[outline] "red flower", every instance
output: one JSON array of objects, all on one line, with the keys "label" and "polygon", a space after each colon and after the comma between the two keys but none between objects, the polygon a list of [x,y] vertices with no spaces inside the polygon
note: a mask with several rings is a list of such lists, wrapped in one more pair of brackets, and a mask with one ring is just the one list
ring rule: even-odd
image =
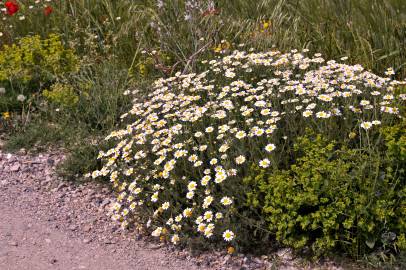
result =
[{"label": "red flower", "polygon": [[46,16],[50,15],[53,11],[53,8],[50,6],[48,6],[44,8],[44,15]]},{"label": "red flower", "polygon": [[18,12],[19,8],[19,6],[15,0],[11,0],[13,1],[6,1],[5,4],[7,14],[11,16]]}]

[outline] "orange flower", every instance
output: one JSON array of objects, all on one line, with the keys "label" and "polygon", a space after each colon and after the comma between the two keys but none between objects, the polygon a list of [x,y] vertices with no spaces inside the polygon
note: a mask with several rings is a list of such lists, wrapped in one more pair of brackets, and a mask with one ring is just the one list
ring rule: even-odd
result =
[{"label": "orange flower", "polygon": [[227,249],[227,253],[229,254],[233,254],[235,252],[235,248],[231,246],[230,245]]}]

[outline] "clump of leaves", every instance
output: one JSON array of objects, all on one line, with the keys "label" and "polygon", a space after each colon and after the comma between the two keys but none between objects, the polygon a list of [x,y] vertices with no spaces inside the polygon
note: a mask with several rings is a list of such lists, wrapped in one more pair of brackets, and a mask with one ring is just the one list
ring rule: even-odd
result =
[{"label": "clump of leaves", "polygon": [[295,161],[288,169],[272,171],[253,166],[251,173],[243,182],[252,188],[247,194],[247,205],[261,210],[261,216],[266,222],[268,230],[283,244],[301,250],[310,246],[316,256],[335,249],[344,250],[354,258],[380,248],[388,252],[404,248],[405,226],[404,221],[406,217],[405,206],[405,181],[403,169],[395,165],[398,169],[393,169],[392,165],[404,162],[404,155],[391,155],[403,149],[406,133],[397,126],[387,129],[385,136],[385,145],[388,150],[386,155],[357,149],[351,149],[334,141],[329,140],[324,136],[310,132],[306,135],[298,138],[294,146]]},{"label": "clump of leaves", "polygon": [[[47,39],[41,39],[38,35],[21,38],[18,42],[11,45],[5,45],[0,51],[0,84],[4,89],[5,94],[0,97],[0,111],[19,110],[24,104],[22,101],[33,94],[40,93],[42,89],[57,79],[69,73],[76,72],[79,67],[79,61],[73,50],[66,48],[58,34],[51,34]],[[24,98],[16,98],[21,95]]]},{"label": "clump of leaves", "polygon": [[49,90],[47,89],[43,91],[43,96],[52,103],[64,107],[71,107],[77,104],[79,100],[79,97],[75,92],[72,86],[64,84],[58,83],[56,83],[51,86]]}]

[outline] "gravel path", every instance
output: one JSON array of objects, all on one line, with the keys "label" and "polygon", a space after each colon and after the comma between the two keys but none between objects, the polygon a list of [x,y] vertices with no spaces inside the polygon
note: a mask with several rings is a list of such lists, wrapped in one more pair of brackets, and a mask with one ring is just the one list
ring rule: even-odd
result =
[{"label": "gravel path", "polygon": [[57,180],[51,169],[62,159],[61,155],[55,154],[45,154],[36,156],[20,155],[11,155],[0,152],[0,270],[75,269],[152,269],[210,269],[198,265],[185,253],[167,248],[162,248],[158,245],[136,237],[128,233],[123,233],[107,216],[111,195],[109,190],[96,183],[90,183],[78,186]]}]

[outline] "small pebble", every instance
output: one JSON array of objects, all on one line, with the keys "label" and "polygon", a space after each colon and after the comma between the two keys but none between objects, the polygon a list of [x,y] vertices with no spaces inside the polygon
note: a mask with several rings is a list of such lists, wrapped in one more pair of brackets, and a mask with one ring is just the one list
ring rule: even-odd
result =
[{"label": "small pebble", "polygon": [[8,243],[10,244],[8,245],[14,246],[18,246],[18,243],[14,241],[12,241]]}]

